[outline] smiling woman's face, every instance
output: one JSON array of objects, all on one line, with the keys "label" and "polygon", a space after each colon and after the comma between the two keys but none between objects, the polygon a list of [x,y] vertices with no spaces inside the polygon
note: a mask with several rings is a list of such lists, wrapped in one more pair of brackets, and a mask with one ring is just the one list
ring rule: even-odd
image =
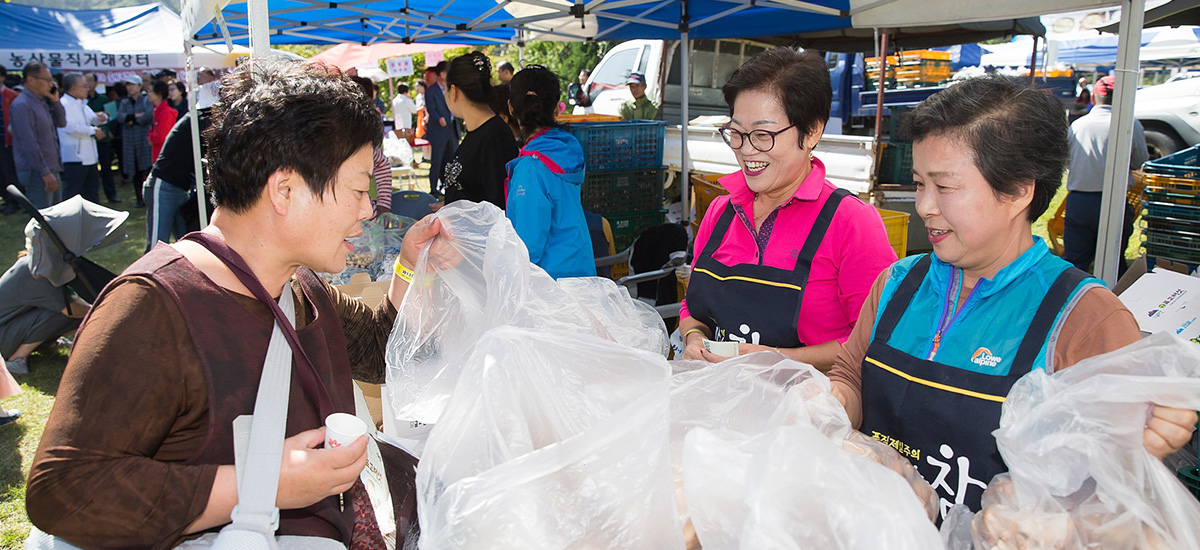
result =
[{"label": "smiling woman's face", "polygon": [[[774,144],[767,152],[760,151],[751,145],[749,138],[745,139],[741,147],[734,150],[749,187],[754,193],[769,193],[798,187],[811,170],[810,149],[818,138],[806,135],[803,141],[811,147],[804,148],[800,147],[802,129],[794,127],[775,135]],[[768,91],[753,89],[740,92],[735,99],[730,127],[744,134],[759,129],[777,132],[792,125],[777,94]]]},{"label": "smiling woman's face", "polygon": [[975,276],[990,277],[1014,259],[1019,247],[1014,246],[1031,228],[1026,214],[1033,195],[1033,183],[1018,187],[1024,191],[1019,197],[998,196],[975,164],[973,152],[964,141],[951,136],[932,136],[915,142],[913,148],[913,173],[916,186],[916,211],[924,222],[934,249],[939,259],[956,266]]}]

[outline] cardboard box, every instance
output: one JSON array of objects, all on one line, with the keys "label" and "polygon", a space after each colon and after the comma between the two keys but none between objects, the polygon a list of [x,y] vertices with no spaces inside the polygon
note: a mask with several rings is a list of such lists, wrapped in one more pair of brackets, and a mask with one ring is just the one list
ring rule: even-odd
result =
[{"label": "cardboard box", "polygon": [[[373,308],[379,305],[385,297],[390,284],[390,280],[373,282],[366,273],[358,273],[351,276],[350,283],[342,285],[334,285],[338,290],[361,301],[369,307]],[[355,380],[355,382],[361,389],[371,417],[377,428],[382,427],[382,405],[381,401],[382,385],[367,383]]]},{"label": "cardboard box", "polygon": [[1185,265],[1183,274],[1174,270],[1178,265],[1156,265],[1155,269],[1147,271],[1145,259],[1141,258],[1131,267],[1115,287],[1122,302],[1133,314],[1142,332],[1150,334],[1169,331],[1184,338],[1200,342],[1200,278],[1187,275]]}]

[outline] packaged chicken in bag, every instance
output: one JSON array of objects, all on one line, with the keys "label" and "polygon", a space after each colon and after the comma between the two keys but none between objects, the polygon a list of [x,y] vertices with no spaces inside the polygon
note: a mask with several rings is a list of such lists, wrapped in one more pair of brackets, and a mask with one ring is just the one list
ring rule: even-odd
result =
[{"label": "packaged chicken in bag", "polygon": [[501,210],[490,204],[459,201],[436,212],[454,261],[432,257],[428,248],[422,252],[415,267],[418,279],[409,286],[387,346],[387,386],[393,417],[400,423],[436,424],[459,377],[464,360],[473,352],[480,337],[490,329],[503,326],[573,332],[579,336],[591,336],[665,356],[667,352],[667,331],[661,318],[653,308],[630,297],[627,291],[610,280],[593,277],[555,280],[530,261],[528,251]]},{"label": "packaged chicken in bag", "polygon": [[504,327],[488,331],[462,365],[463,372],[440,419],[430,435],[418,467],[417,480],[422,550],[477,548],[504,549],[683,549],[681,527],[677,521],[669,461],[668,402],[670,368],[663,357],[576,332]]},{"label": "packaged chicken in bag", "polygon": [[1013,387],[1004,404],[996,438],[1009,472],[994,478],[983,495],[982,509],[970,523],[975,549],[1044,549],[1102,548],[1108,550],[1200,548],[1200,505],[1166,466],[1143,447],[1143,432],[1153,404],[1194,410],[1200,407],[1200,347],[1165,333],[1155,335],[1114,352],[1091,358],[1051,375],[1038,369],[1021,378]]}]

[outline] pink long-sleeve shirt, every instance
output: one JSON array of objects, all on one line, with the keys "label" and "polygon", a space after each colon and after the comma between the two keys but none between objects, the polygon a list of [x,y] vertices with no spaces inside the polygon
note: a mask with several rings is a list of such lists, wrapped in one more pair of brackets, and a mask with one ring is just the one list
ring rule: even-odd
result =
[{"label": "pink long-sleeve shirt", "polygon": [[[844,343],[853,329],[875,277],[898,258],[889,243],[881,217],[874,207],[849,196],[838,207],[829,229],[815,255],[808,282],[803,295],[797,333],[800,340],[814,345],[833,340]],[[763,242],[762,265],[791,270],[824,202],[837,188],[825,179],[825,166],[814,157],[811,171],[790,200],[775,211],[773,224],[764,222],[762,232],[756,232],[752,226],[754,192],[749,189],[741,171],[726,176],[719,181],[730,194],[714,199],[707,211],[696,236],[694,248],[698,256],[704,250],[726,205],[731,203],[742,208],[750,216],[736,215],[712,257],[725,266],[759,263],[759,242]],[[680,313],[681,318],[689,316],[687,301],[683,300]]]}]

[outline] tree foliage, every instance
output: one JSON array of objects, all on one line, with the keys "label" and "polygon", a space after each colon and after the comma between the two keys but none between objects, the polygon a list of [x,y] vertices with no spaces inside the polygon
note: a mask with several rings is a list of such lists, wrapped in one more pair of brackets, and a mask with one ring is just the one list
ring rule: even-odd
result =
[{"label": "tree foliage", "polygon": [[[524,65],[537,64],[545,66],[559,77],[564,99],[569,84],[577,81],[577,77],[581,69],[593,69],[603,57],[617,43],[612,41],[586,42],[535,41],[527,44],[524,53]],[[510,47],[514,56],[517,52],[517,47]]]}]

